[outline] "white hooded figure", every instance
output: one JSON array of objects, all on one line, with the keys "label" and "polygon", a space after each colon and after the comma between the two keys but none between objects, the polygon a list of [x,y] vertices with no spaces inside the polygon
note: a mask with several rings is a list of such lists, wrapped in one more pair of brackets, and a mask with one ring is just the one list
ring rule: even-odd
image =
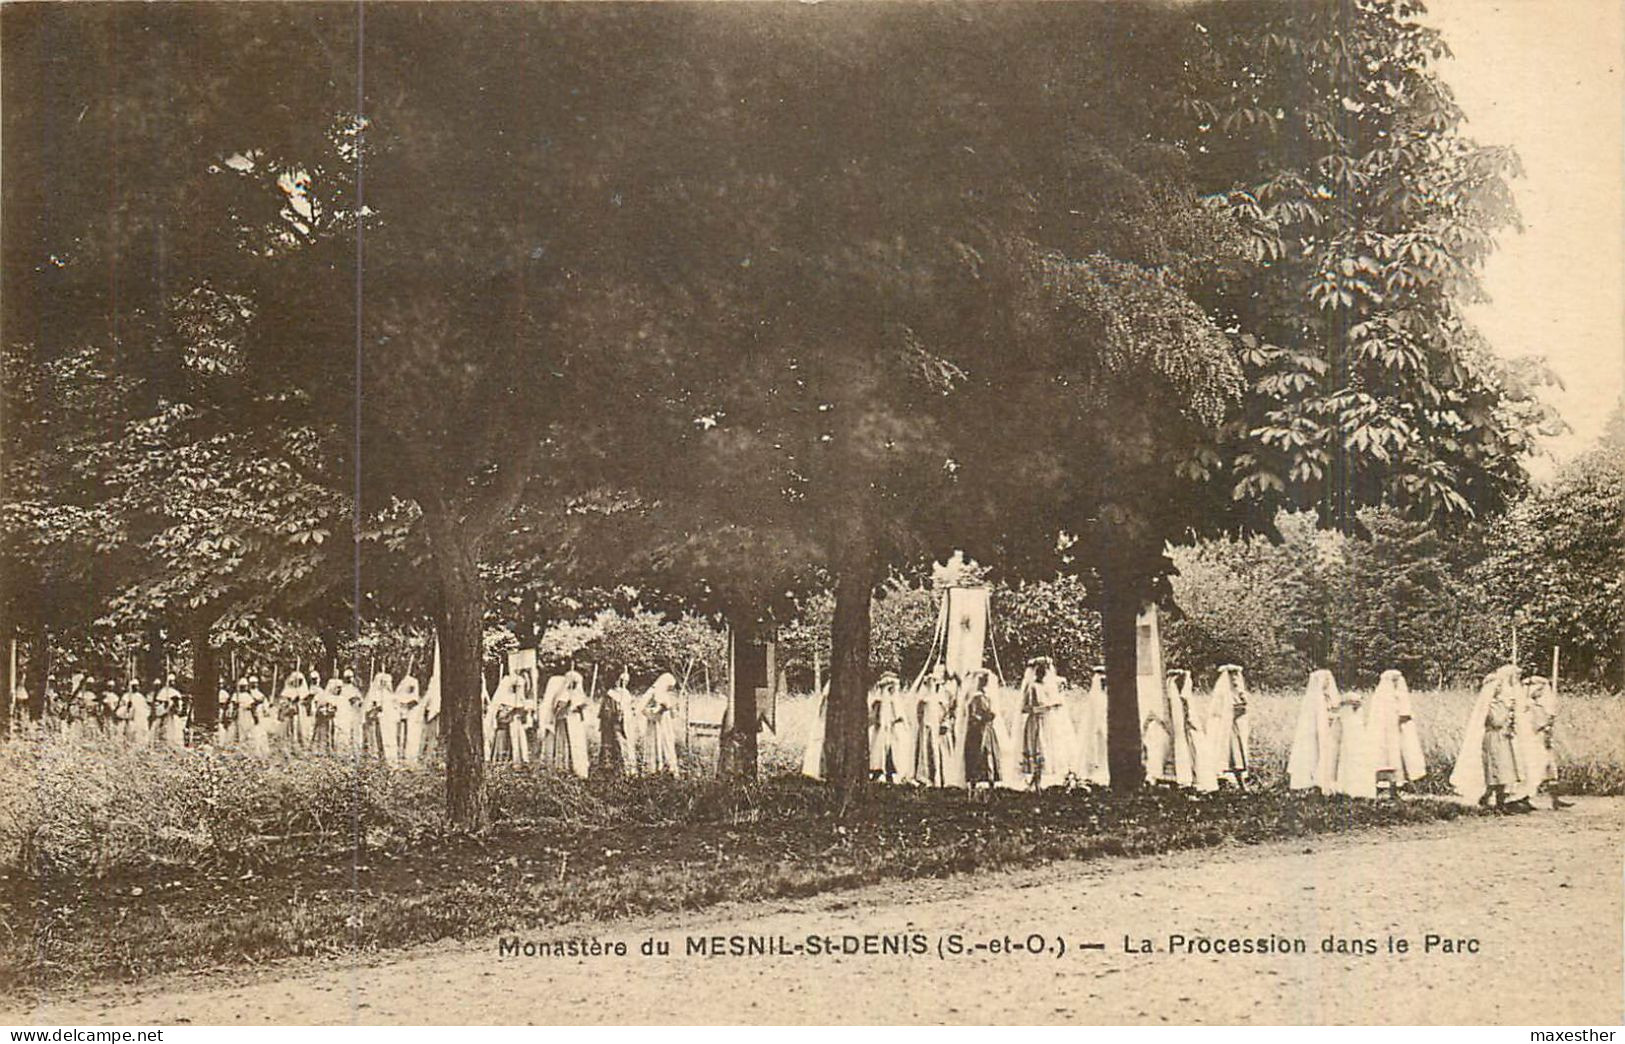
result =
[{"label": "white hooded figure", "polygon": [[1519,689],[1519,698],[1515,704],[1513,738],[1521,780],[1508,790],[1508,799],[1518,801],[1533,799],[1542,786],[1556,781],[1556,765],[1552,746],[1557,714],[1556,693],[1547,678],[1536,675],[1525,679]]},{"label": "white hooded figure", "polygon": [[868,702],[871,775],[894,782],[904,782],[913,779],[914,761],[914,720],[900,691],[899,678],[887,671],[870,691]]},{"label": "white hooded figure", "polygon": [[1204,717],[1203,729],[1216,780],[1225,775],[1231,775],[1238,786],[1243,786],[1250,768],[1250,724],[1247,717],[1247,688],[1242,668],[1236,665],[1225,665],[1220,668]]},{"label": "white hooded figure", "polygon": [[491,737],[487,760],[494,762],[520,762],[524,760],[525,745],[524,718],[525,711],[521,678],[514,674],[506,674],[498,681],[487,708],[488,730]]},{"label": "white hooded figure", "polygon": [[365,695],[355,683],[354,673],[346,670],[340,689],[340,704],[335,726],[335,736],[340,753],[353,754],[362,746],[365,714]]},{"label": "white hooded figure", "polygon": [[494,695],[489,690],[483,664],[480,669],[480,698],[482,710],[482,724],[486,757],[488,761],[493,760],[496,733],[495,720],[496,715]]},{"label": "white hooded figure", "polygon": [[1146,781],[1152,783],[1175,780],[1174,768],[1169,764],[1172,750],[1172,734],[1169,724],[1169,694],[1166,679],[1149,678],[1136,689],[1142,741],[1142,761]]},{"label": "white hooded figure", "polygon": [[150,704],[137,685],[132,681],[127,692],[121,699],[118,710],[118,715],[121,723],[123,740],[130,746],[145,746],[149,740],[149,723],[151,712]]},{"label": "white hooded figure", "polygon": [[823,752],[828,708],[829,686],[827,681],[815,699],[812,719],[809,725],[802,763],[802,775],[820,781],[823,777]]},{"label": "white hooded figure", "polygon": [[947,682],[940,668],[938,672],[924,679],[909,697],[902,699],[903,711],[909,714],[914,750],[912,779],[920,785],[938,787],[950,785],[948,778],[948,764],[952,757],[949,741],[951,737],[944,727],[948,712]]},{"label": "white hooded figure", "polygon": [[618,677],[615,685],[609,691],[606,698],[614,699],[618,706],[624,740],[622,755],[623,772],[630,776],[641,774],[643,768],[644,750],[648,720],[637,705],[637,700],[630,688],[630,672],[624,669]]},{"label": "white hooded figure", "polygon": [[161,725],[163,742],[177,748],[185,746],[185,735],[187,711],[187,702],[184,696],[175,685],[175,677],[171,674],[165,678],[164,683],[157,693],[157,699],[163,703],[166,709]]},{"label": "white hooded figure", "polygon": [[1288,764],[1289,786],[1294,789],[1318,788],[1323,794],[1344,794],[1356,797],[1375,797],[1375,770],[1371,756],[1369,731],[1357,695],[1340,691],[1330,670],[1317,670],[1310,675],[1301,704]]},{"label": "white hooded figure", "polygon": [[395,729],[393,736],[400,760],[413,765],[420,760],[423,740],[424,708],[418,680],[410,674],[406,674],[394,691]]},{"label": "white hooded figure", "polygon": [[259,753],[264,734],[260,727],[260,707],[255,692],[251,687],[251,679],[244,677],[238,681],[235,693],[231,696],[232,718],[231,741],[240,748],[252,752]]},{"label": "white hooded figure", "polygon": [[301,713],[301,706],[307,696],[307,685],[304,674],[297,669],[292,672],[284,683],[275,704],[273,714],[276,723],[274,730],[283,744],[290,749],[302,748],[309,743],[309,734],[305,731]]},{"label": "white hooded figure", "polygon": [[311,748],[320,753],[334,753],[341,749],[338,733],[338,717],[344,700],[342,679],[334,677],[317,694],[314,700],[311,736]]},{"label": "white hooded figure", "polygon": [[387,672],[380,671],[374,675],[363,703],[363,751],[367,756],[380,759],[387,763],[394,763],[397,759],[397,752],[394,740],[396,717],[394,706],[394,686],[392,676]]},{"label": "white hooded figure", "polygon": [[432,673],[423,693],[423,708],[421,722],[421,741],[419,745],[419,758],[426,760],[439,749],[441,722],[441,662],[438,641],[436,642]]},{"label": "white hooded figure", "polygon": [[1108,728],[1108,694],[1106,672],[1104,666],[1097,666],[1092,673],[1090,688],[1085,698],[1084,724],[1078,736],[1081,749],[1079,775],[1083,781],[1096,786],[1108,786],[1110,782],[1109,756],[1107,736]]},{"label": "white hooded figure", "polygon": [[995,717],[994,726],[998,732],[999,752],[1001,761],[999,787],[1007,789],[1020,789],[1026,784],[1023,775],[1024,745],[1024,717],[1022,709],[1022,689],[1004,686],[996,672],[988,671],[987,690]]},{"label": "white hooded figure", "polygon": [[1046,658],[1039,658],[1029,668],[1024,678],[1022,690],[1022,707],[1026,716],[1023,740],[1024,768],[1034,788],[1049,788],[1065,785],[1079,775],[1078,743],[1075,730],[1052,663]]},{"label": "white hooded figure", "polygon": [[1371,739],[1371,753],[1374,772],[1391,772],[1396,786],[1421,779],[1426,775],[1425,758],[1416,723],[1414,719],[1408,686],[1402,672],[1389,669],[1383,673],[1375,690],[1365,704],[1365,720]]},{"label": "white hooded figure", "polygon": [[587,732],[585,716],[587,701],[582,675],[573,670],[549,678],[542,702],[543,728],[549,739],[546,749],[549,766],[555,771],[585,778],[589,776]]},{"label": "white hooded figure", "polygon": [[1486,676],[1463,727],[1462,742],[1449,779],[1454,791],[1469,803],[1487,801],[1493,796],[1504,800],[1520,786],[1521,778],[1514,741],[1515,708],[1519,700],[1520,676],[1517,666],[1506,665]]},{"label": "white hooded figure", "polygon": [[1169,725],[1173,746],[1172,762],[1175,782],[1181,786],[1190,786],[1201,792],[1210,792],[1218,789],[1214,761],[1206,741],[1202,717],[1193,705],[1191,672],[1180,669],[1169,672],[1167,678]]},{"label": "white hooded figure", "polygon": [[675,776],[680,774],[677,753],[675,722],[677,710],[677,681],[674,675],[668,672],[660,675],[641,701],[641,710],[647,721],[651,771],[655,773],[665,772]]},{"label": "white hooded figure", "polygon": [[1328,781],[1334,777],[1336,752],[1331,737],[1331,719],[1336,699],[1335,684],[1329,671],[1318,670],[1311,673],[1300,703],[1288,759],[1288,784],[1290,789],[1299,790],[1317,789],[1330,793]]}]

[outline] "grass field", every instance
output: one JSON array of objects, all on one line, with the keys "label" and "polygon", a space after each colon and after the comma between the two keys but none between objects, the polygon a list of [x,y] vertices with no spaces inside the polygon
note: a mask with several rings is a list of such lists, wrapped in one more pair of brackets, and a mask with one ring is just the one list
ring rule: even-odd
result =
[{"label": "grass field", "polygon": [[[1113,854],[1135,854],[1475,814],[1447,801],[1369,802],[1290,794],[1277,784],[1260,793],[1200,795],[1158,790],[1127,797],[1084,793],[999,793],[984,802],[957,793],[882,786],[844,811],[827,788],[796,776],[814,701],[794,697],[779,705],[778,733],[763,737],[764,783],[727,787],[708,779],[715,735],[701,726],[687,756],[693,779],[575,779],[520,768],[492,767],[489,786],[496,828],[480,838],[459,835],[447,828],[438,773],[387,769],[375,763],[294,756],[254,759],[226,751],[129,750],[85,740],[18,737],[0,750],[0,993],[305,954],[339,954],[652,911],[700,908],[720,900],[803,895],[864,884]],[[1625,699],[1574,695],[1564,700],[1558,743],[1563,780],[1575,793],[1625,793]],[[1428,790],[1442,789],[1471,693],[1414,693],[1429,760]],[[1279,780],[1298,695],[1265,693],[1251,701],[1256,754],[1267,785]],[[721,700],[694,698],[689,715],[697,722],[715,721]]]}]

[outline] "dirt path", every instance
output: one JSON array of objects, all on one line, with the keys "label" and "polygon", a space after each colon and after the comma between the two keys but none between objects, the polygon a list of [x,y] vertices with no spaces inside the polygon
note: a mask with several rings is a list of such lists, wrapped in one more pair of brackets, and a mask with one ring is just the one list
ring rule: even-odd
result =
[{"label": "dirt path", "polygon": [[[1138,859],[1057,865],[1032,871],[878,887],[791,903],[724,906],[695,914],[574,928],[525,937],[537,943],[581,936],[629,946],[627,957],[502,956],[495,941],[429,947],[369,963],[291,962],[227,978],[181,978],[72,998],[54,998],[10,1017],[36,1025],[343,1023],[1017,1023],[1080,1022],[1619,1024],[1621,1018],[1622,845],[1625,841],[1625,801],[1592,799],[1569,810]],[[928,951],[921,955],[683,956],[689,938],[747,936],[798,943],[813,934],[843,940],[896,933]],[[1201,955],[1168,953],[1169,936],[1228,938],[1278,936],[1304,939],[1308,953]],[[940,957],[956,933],[968,944],[1041,934],[1053,952],[1065,938],[1066,955],[980,951]],[[1327,935],[1377,941],[1377,955],[1323,954]],[[1477,940],[1478,953],[1420,952],[1429,933]],[[671,942],[672,957],[642,957],[637,950],[647,938]],[[1154,953],[1125,952],[1125,939],[1150,939]],[[1410,953],[1387,953],[1388,936],[1409,938]]]}]

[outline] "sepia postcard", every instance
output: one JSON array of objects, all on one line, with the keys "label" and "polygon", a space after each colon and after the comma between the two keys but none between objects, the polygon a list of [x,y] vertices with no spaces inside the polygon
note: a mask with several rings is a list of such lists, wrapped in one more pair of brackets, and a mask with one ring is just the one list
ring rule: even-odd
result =
[{"label": "sepia postcard", "polygon": [[740,0],[736,2],[232,2],[0,3],[0,1018],[16,1041],[184,1041],[203,1027],[644,1026],[1506,1026],[1531,1040],[1613,1040],[1625,1010],[1625,17],[1619,0]]}]

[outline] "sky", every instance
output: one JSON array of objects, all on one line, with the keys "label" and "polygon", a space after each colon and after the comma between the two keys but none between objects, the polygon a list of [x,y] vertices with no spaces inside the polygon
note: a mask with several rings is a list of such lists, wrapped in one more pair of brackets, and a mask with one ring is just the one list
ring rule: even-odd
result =
[{"label": "sky", "polygon": [[1514,187],[1526,230],[1507,234],[1484,272],[1491,303],[1474,308],[1472,318],[1503,355],[1543,355],[1566,387],[1549,395],[1573,431],[1545,443],[1551,458],[1536,463],[1536,473],[1593,445],[1625,385],[1625,225],[1625,75],[1625,3],[1620,0],[1428,0],[1429,20],[1441,29],[1455,56],[1440,67],[1469,118],[1469,134],[1480,142],[1515,146],[1527,173]]}]

